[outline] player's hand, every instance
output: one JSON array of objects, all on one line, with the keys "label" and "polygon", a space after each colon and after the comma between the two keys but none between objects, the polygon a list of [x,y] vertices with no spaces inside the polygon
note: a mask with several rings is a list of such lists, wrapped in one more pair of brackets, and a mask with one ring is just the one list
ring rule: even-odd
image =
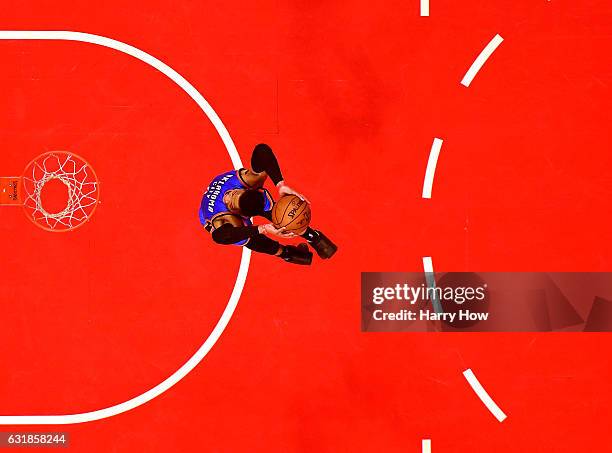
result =
[{"label": "player's hand", "polygon": [[260,234],[267,234],[276,236],[282,238],[291,238],[296,237],[296,233],[285,231],[287,227],[277,228],[271,223],[258,226]]},{"label": "player's hand", "polygon": [[296,191],[287,185],[286,185],[284,181],[280,181],[277,186],[279,193],[280,196],[289,195],[295,195],[301,199],[301,200],[305,201],[310,204],[309,200],[303,195],[300,193]]}]

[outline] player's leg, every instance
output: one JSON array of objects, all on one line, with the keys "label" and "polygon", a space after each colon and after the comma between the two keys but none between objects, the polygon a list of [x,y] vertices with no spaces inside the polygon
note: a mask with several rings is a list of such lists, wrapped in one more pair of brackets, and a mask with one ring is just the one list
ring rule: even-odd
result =
[{"label": "player's leg", "polygon": [[312,228],[308,227],[301,237],[305,238],[306,240],[317,253],[321,258],[325,259],[329,258],[335,254],[338,248],[335,244],[320,231]]},{"label": "player's leg", "polygon": [[286,261],[293,264],[310,265],[312,261],[312,254],[303,243],[298,246],[282,245],[262,234],[258,234],[250,238],[245,246],[254,251],[271,255],[277,256]]},{"label": "player's leg", "polygon": [[[308,227],[305,232],[301,235],[311,246],[322,259],[327,259],[334,255],[338,248],[335,244],[320,231],[312,228]],[[272,220],[271,211],[267,211],[260,214],[271,222]]]}]

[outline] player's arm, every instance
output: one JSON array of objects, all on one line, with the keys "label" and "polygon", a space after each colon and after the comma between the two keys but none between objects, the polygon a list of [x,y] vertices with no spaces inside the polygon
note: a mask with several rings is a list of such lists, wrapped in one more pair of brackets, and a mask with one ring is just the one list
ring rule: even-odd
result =
[{"label": "player's arm", "polygon": [[260,234],[269,234],[285,238],[296,236],[292,233],[284,233],[284,228],[277,229],[271,224],[267,224],[256,226],[245,226],[240,218],[232,215],[226,215],[212,221],[215,228],[212,232],[213,241],[219,244],[227,245],[236,243]]},{"label": "player's arm", "polygon": [[264,173],[269,176],[273,183],[276,185],[283,181],[283,178],[278,161],[271,148],[265,144],[257,144],[253,151],[251,159],[251,167],[255,175]]},{"label": "player's arm", "polygon": [[242,168],[238,174],[244,185],[250,188],[256,189],[262,187],[269,175],[275,185],[279,183],[283,179],[277,159],[269,146],[264,144],[257,144],[253,151],[251,159],[251,169]]},{"label": "player's arm", "polygon": [[[308,201],[303,195],[297,192],[287,185],[284,180],[278,161],[271,148],[265,144],[258,144],[254,149],[251,160],[252,173],[253,183],[260,182],[256,180],[259,175],[267,175],[277,187],[281,196],[291,194],[296,195],[303,200]],[[265,180],[265,176],[261,182],[262,186]]]},{"label": "player's arm", "polygon": [[211,234],[214,242],[226,245],[233,244],[249,238],[260,233],[257,226],[245,226],[240,218],[231,214],[225,214],[213,219],[213,225],[214,229]]},{"label": "player's arm", "polygon": [[240,169],[238,175],[244,185],[250,189],[257,189],[262,188],[268,176],[265,172],[257,173],[249,169],[244,168]]}]

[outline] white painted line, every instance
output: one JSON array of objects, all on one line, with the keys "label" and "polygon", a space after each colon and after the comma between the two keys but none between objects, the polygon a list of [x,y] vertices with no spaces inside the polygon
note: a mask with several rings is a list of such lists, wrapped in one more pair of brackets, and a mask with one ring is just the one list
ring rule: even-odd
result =
[{"label": "white painted line", "polygon": [[507,417],[506,415],[492,399],[486,391],[482,386],[474,374],[471,369],[467,369],[462,373],[474,391],[483,403],[492,414],[496,417],[499,422],[503,422]]},{"label": "white painted line", "polygon": [[422,442],[422,453],[431,453],[431,440],[429,439],[423,439]]},{"label": "white painted line", "polygon": [[496,49],[503,41],[503,39],[498,33],[493,38],[487,45],[474,61],[471,66],[466,73],[461,82],[462,85],[469,87],[472,81],[478,72],[484,64]]},{"label": "white painted line", "polygon": [[433,274],[434,271],[433,268],[432,258],[430,257],[423,257],[422,259],[424,271],[427,274]]},{"label": "white painted line", "polygon": [[438,138],[434,138],[430,152],[426,169],[423,186],[422,195],[423,198],[430,199],[431,197],[433,183],[435,172],[436,167],[439,155],[443,142],[443,140]]},{"label": "white painted line", "polygon": [[[426,282],[427,286],[430,288],[435,288],[436,286],[432,261],[432,257],[423,257],[422,259]],[[436,294],[432,299],[432,304],[436,313],[441,313],[443,312],[441,304]]]},{"label": "white painted line", "polygon": [[[145,392],[125,402],[109,407],[89,412],[64,415],[16,415],[0,416],[0,425],[26,425],[71,424],[100,420],[131,410],[148,402],[165,392],[183,378],[199,364],[216,343],[227,326],[239,301],[248,273],[251,251],[243,246],[241,260],[236,281],[228,302],[219,320],[209,336],[191,358],[164,381]],[[196,88],[177,72],[161,61],[145,52],[122,42],[96,35],[69,31],[0,31],[0,40],[61,40],[76,41],[94,44],[117,50],[140,60],[156,69],[168,77],[183,89],[200,107],[212,123],[223,142],[236,169],[241,168],[242,164],[237,150],[227,130],[217,114]]]},{"label": "white painted line", "polygon": [[423,17],[428,17],[429,15],[429,0],[420,0],[420,15]]}]

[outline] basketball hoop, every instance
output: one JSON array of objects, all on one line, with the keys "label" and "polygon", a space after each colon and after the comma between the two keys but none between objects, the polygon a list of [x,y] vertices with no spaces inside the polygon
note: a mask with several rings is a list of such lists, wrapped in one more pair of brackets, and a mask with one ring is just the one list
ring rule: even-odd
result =
[{"label": "basketball hoop", "polygon": [[[60,151],[53,151],[42,154],[30,162],[26,167],[21,177],[0,177],[0,206],[22,206],[27,217],[36,225],[45,230],[53,232],[64,232],[73,230],[85,224],[93,215],[99,201],[99,183],[95,172],[89,163],[82,158],[72,153]],[[49,208],[49,201],[44,194],[45,188],[53,184],[65,186],[64,196],[65,200],[60,200],[60,205],[64,207],[58,210]]]}]

